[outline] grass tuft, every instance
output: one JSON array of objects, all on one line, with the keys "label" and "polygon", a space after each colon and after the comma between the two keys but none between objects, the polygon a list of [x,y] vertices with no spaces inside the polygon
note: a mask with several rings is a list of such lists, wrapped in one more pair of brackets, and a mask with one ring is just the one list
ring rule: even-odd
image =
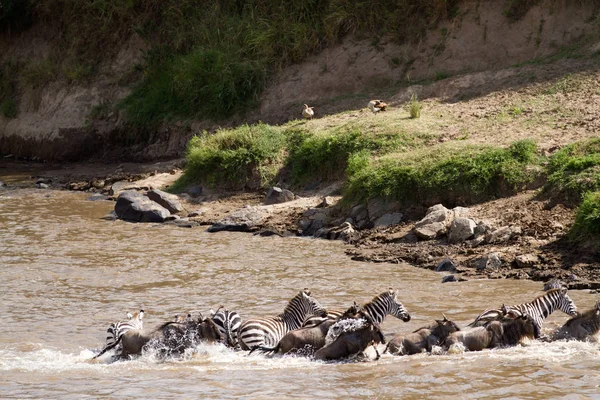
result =
[{"label": "grass tuft", "polygon": [[422,106],[420,102],[419,102],[416,94],[412,94],[411,97],[409,104],[409,108],[410,118],[415,119],[420,118]]},{"label": "grass tuft", "polygon": [[600,235],[600,191],[594,191],[585,193],[577,210],[574,224],[569,233],[569,237],[576,242],[587,242],[591,240],[597,243],[597,240]]}]

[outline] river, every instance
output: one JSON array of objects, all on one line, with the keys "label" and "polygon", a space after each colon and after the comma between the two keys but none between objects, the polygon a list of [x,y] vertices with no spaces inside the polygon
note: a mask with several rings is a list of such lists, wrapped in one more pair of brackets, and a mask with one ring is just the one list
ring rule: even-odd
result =
[{"label": "river", "polygon": [[[132,361],[109,363],[109,357],[91,361],[93,355],[103,344],[108,323],[124,318],[126,312],[145,309],[145,326],[156,326],[178,314],[204,312],[222,305],[247,317],[277,315],[289,299],[305,286],[309,288],[325,307],[342,308],[355,301],[363,303],[392,286],[413,318],[408,324],[389,316],[382,326],[385,332],[410,332],[444,314],[462,327],[487,307],[529,301],[541,293],[541,283],[518,280],[480,280],[440,284],[440,274],[402,264],[374,264],[352,261],[344,254],[344,243],[303,238],[259,237],[241,233],[206,233],[203,228],[188,229],[156,224],[135,224],[101,219],[115,203],[86,201],[83,193],[29,189],[0,189],[0,314],[5,319],[0,334],[0,397],[21,399],[148,398],[302,398],[521,398],[536,399],[559,398],[600,398],[600,344],[568,342],[543,343],[534,341],[525,346],[472,353],[399,357],[384,354],[378,361],[328,364],[295,357],[269,358],[232,351],[220,345],[205,345],[185,360],[160,362],[148,355]],[[581,311],[591,308],[599,296],[583,291],[569,291]],[[561,325],[568,317],[557,310],[546,322],[547,331]]]}]

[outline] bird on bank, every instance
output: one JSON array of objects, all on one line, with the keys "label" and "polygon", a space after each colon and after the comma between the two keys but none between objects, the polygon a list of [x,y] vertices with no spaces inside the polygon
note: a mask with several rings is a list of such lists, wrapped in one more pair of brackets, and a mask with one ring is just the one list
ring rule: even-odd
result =
[{"label": "bird on bank", "polygon": [[376,113],[380,111],[385,111],[388,106],[389,105],[381,100],[371,100],[368,104],[368,108],[374,113]]},{"label": "bird on bank", "polygon": [[314,111],[313,108],[315,107],[310,107],[306,104],[304,104],[304,108],[302,112],[302,116],[306,119],[312,119],[314,115]]}]

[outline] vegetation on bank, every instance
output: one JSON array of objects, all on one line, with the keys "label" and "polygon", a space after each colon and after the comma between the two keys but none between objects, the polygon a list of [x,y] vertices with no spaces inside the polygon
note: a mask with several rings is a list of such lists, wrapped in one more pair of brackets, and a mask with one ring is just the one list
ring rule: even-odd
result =
[{"label": "vegetation on bank", "polygon": [[15,33],[39,22],[58,45],[44,62],[52,64],[51,74],[44,77],[48,81],[58,79],[85,81],[96,74],[102,61],[113,57],[128,37],[135,33],[152,45],[139,69],[130,77],[122,77],[127,82],[139,82],[136,88],[121,105],[130,123],[139,126],[150,126],[164,119],[175,118],[223,118],[252,106],[263,88],[267,75],[291,63],[296,63],[349,33],[365,34],[375,38],[392,34],[398,41],[417,40],[432,26],[456,13],[459,0],[409,1],[380,0],[375,8],[371,3],[346,0],[284,2],[271,0],[225,1],[211,2],[192,0],[100,0],[91,1],[69,0],[4,0],[0,9],[0,32]]}]

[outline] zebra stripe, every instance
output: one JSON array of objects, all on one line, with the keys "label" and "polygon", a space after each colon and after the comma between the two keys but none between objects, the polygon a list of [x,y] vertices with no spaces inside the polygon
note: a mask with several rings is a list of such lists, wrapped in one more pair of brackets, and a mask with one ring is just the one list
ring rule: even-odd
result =
[{"label": "zebra stripe", "polygon": [[219,309],[216,313],[211,312],[213,321],[219,330],[225,344],[233,348],[235,348],[238,344],[238,337],[239,329],[242,323],[242,319],[238,313],[233,311]]},{"label": "zebra stripe", "polygon": [[[566,288],[552,289],[530,302],[512,306],[504,306],[503,308],[508,312],[514,312],[518,315],[526,315],[530,317],[536,327],[538,332],[540,332],[545,319],[556,310],[558,309],[571,316],[578,315],[576,306],[571,298],[568,296]],[[491,319],[494,319],[494,315],[498,314],[499,310],[492,309],[488,309],[478,316],[469,326],[480,326]]]},{"label": "zebra stripe", "polygon": [[[391,287],[389,290],[376,296],[369,302],[362,306],[365,313],[369,315],[376,324],[381,324],[387,315],[391,315],[405,322],[409,322],[411,318],[408,312],[401,302],[397,301],[396,293]],[[303,326],[306,327],[314,326],[327,319],[335,320],[341,316],[346,310],[329,310],[328,313],[327,318],[311,317],[306,320]]]},{"label": "zebra stripe", "polygon": [[283,313],[271,318],[260,318],[249,320],[243,323],[239,332],[239,341],[240,345],[243,350],[251,350],[259,346],[267,346],[271,347],[277,344],[282,337],[290,331],[300,328],[306,317],[312,315],[319,315],[326,316],[327,312],[316,299],[310,296],[310,291],[305,289],[297,294],[288,304],[285,308]]},{"label": "zebra stripe", "polygon": [[[144,310],[140,310],[140,312],[133,315],[131,313],[127,313],[128,321],[121,321],[110,324],[107,330],[106,344],[99,354],[98,354],[92,358],[96,358],[105,353],[105,352],[118,346],[123,335],[130,330],[143,330],[143,324]],[[120,350],[117,347],[117,352]]]}]

